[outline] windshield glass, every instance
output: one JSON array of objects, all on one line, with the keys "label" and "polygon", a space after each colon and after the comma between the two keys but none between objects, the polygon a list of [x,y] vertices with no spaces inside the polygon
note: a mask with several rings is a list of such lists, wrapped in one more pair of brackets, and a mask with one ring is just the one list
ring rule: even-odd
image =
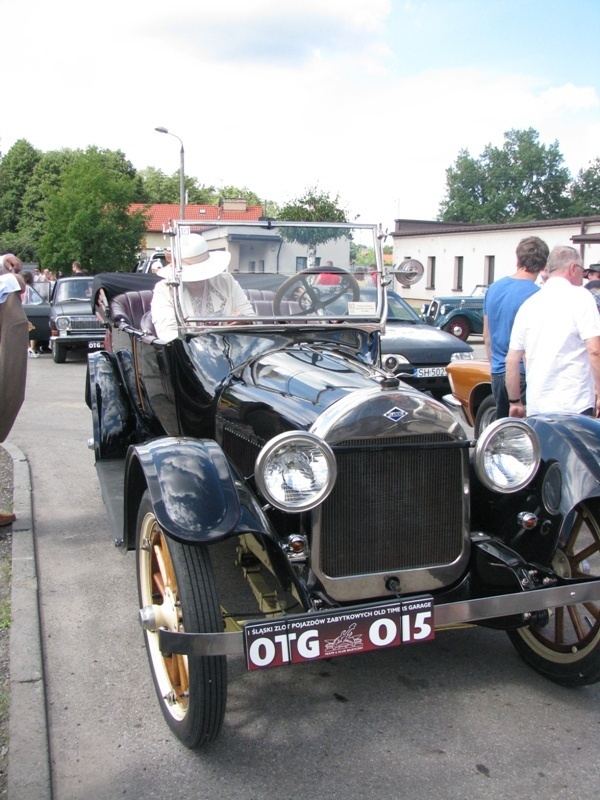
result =
[{"label": "windshield glass", "polygon": [[170,265],[158,273],[164,280],[155,286],[152,313],[159,338],[174,338],[161,328],[169,323],[168,317],[176,318],[175,332],[185,333],[206,325],[306,324],[359,325],[379,326],[386,306],[382,285],[382,259],[376,226],[327,223],[286,223],[265,221],[253,223],[225,223],[212,226],[175,222],[171,236]]},{"label": "windshield glass", "polygon": [[53,301],[57,303],[75,300],[88,300],[91,298],[93,277],[88,277],[67,279],[61,279],[58,284],[56,290],[56,294]]}]

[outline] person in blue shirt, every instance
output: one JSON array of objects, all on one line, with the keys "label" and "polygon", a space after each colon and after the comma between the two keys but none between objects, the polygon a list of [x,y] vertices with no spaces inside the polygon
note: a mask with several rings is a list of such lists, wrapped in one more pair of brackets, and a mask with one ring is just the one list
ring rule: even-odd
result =
[{"label": "person in blue shirt", "polygon": [[[497,409],[496,418],[509,417],[509,400],[505,384],[506,367],[505,362],[508,350],[512,326],[518,310],[525,300],[541,288],[535,284],[539,274],[545,267],[549,252],[547,244],[539,237],[531,236],[521,240],[516,249],[517,270],[514,274],[494,282],[487,290],[484,301],[483,337],[490,365],[492,384],[492,390]],[[524,368],[521,364],[521,396],[525,397],[526,390]]]}]

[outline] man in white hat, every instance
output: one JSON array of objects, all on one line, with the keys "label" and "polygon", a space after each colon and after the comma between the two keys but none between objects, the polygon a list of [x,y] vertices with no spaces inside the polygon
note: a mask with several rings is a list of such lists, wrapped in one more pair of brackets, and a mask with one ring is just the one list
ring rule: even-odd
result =
[{"label": "man in white hat", "polygon": [[[181,300],[183,313],[187,317],[196,317],[203,318],[212,317],[255,316],[254,309],[240,286],[227,270],[230,259],[230,253],[223,251],[210,251],[206,240],[198,234],[190,234],[182,237],[180,250],[182,262],[181,279],[182,283]],[[178,287],[170,285],[165,279],[155,285],[151,306],[152,319],[158,338],[169,341],[178,337],[178,324],[175,311],[174,294]],[[169,272],[172,268],[168,267],[158,272]]]}]

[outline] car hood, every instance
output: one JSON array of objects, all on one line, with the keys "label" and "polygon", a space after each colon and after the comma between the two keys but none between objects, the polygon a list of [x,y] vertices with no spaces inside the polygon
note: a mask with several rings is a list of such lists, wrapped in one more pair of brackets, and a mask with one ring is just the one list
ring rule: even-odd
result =
[{"label": "car hood", "polygon": [[381,337],[381,351],[383,355],[394,354],[405,356],[411,363],[430,364],[448,364],[453,353],[462,352],[473,352],[473,348],[469,345],[450,334],[425,324],[404,323],[397,321],[388,320],[386,324],[386,332]]},{"label": "car hood", "polygon": [[74,300],[58,303],[52,305],[52,316],[74,316],[93,315],[90,299],[85,300]]}]

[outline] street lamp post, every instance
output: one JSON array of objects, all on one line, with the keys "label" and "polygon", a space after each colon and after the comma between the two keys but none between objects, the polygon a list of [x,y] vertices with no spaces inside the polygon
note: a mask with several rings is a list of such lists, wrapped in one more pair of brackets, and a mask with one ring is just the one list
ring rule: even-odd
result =
[{"label": "street lamp post", "polygon": [[155,131],[173,136],[181,143],[180,156],[180,219],[185,219],[185,182],[184,159],[184,148],[182,140],[176,135],[171,132],[165,127],[161,126],[155,128]]}]

